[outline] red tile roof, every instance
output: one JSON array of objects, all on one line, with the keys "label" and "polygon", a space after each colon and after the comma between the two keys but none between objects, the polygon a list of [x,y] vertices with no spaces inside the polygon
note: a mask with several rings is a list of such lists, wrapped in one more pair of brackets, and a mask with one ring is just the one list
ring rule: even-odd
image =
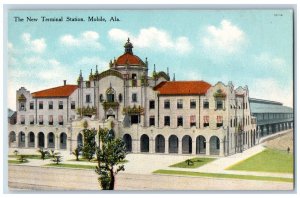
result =
[{"label": "red tile roof", "polygon": [[133,65],[137,65],[144,64],[142,60],[137,56],[134,55],[130,53],[126,53],[124,54],[119,57],[118,58],[116,62],[117,65],[124,65],[128,63],[128,64]]},{"label": "red tile roof", "polygon": [[160,94],[163,95],[198,95],[205,94],[207,91],[211,86],[210,84],[204,81],[164,81],[166,82],[162,82],[155,87],[154,86],[154,90],[159,91]]},{"label": "red tile roof", "polygon": [[65,86],[61,86],[52,88],[39,91],[32,93],[33,98],[44,98],[61,97],[67,97],[71,95],[78,87],[77,85],[63,85]]}]

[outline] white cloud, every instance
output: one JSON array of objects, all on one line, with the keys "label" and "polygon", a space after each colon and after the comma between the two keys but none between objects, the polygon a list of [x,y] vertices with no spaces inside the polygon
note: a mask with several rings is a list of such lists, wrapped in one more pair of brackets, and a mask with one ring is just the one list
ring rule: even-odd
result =
[{"label": "white cloud", "polygon": [[146,48],[158,50],[173,50],[179,53],[180,54],[184,54],[190,52],[192,48],[192,46],[187,37],[183,37],[183,36],[175,38],[172,38],[170,34],[167,32],[163,30],[158,29],[154,27],[151,27],[147,28],[141,29],[138,35],[134,35],[127,31],[120,29],[115,28],[110,30],[108,33],[108,35],[111,40],[124,43],[127,39],[128,38],[130,38],[134,46],[134,47],[141,48]]},{"label": "white cloud", "polygon": [[100,72],[104,70],[108,69],[108,62],[101,59],[102,58],[96,57],[82,57],[75,63],[78,67],[79,68],[88,68],[93,69],[93,72],[95,72],[96,65],[98,65],[98,72]]},{"label": "white cloud", "polygon": [[22,37],[23,42],[25,43],[26,47],[27,50],[32,51],[38,53],[42,53],[46,49],[46,45],[47,46],[44,38],[34,39],[32,39],[30,34],[28,33],[23,33],[21,37]]},{"label": "white cloud", "polygon": [[207,34],[202,38],[202,42],[206,50],[209,50],[210,53],[215,53],[219,54],[228,55],[238,52],[246,42],[246,36],[244,32],[238,27],[234,25],[229,21],[227,20],[222,20],[219,27],[215,26],[209,26],[205,29]]},{"label": "white cloud", "polygon": [[291,73],[292,66],[288,66],[287,62],[282,58],[276,57],[268,53],[265,52],[253,57],[254,58],[255,64],[261,68],[274,70],[274,69],[280,72],[286,73],[287,72]]},{"label": "white cloud", "polygon": [[86,31],[82,33],[77,38],[70,34],[64,35],[59,39],[61,44],[65,45],[63,46],[74,47],[92,47],[97,49],[101,48],[101,45],[99,41],[99,35],[97,32],[91,31]]},{"label": "white cloud", "polygon": [[274,79],[272,78],[268,78],[262,79],[264,78],[260,78],[256,79],[253,79],[253,83],[249,85],[249,91],[250,97],[269,100],[276,101],[280,102],[287,106],[293,107],[293,89],[292,82],[285,84],[280,83]]}]

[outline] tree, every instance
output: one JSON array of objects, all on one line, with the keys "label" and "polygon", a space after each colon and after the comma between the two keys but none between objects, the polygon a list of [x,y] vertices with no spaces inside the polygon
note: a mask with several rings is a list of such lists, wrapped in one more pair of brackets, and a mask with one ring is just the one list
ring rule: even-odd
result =
[{"label": "tree", "polygon": [[58,165],[61,161],[62,156],[58,155],[55,155],[52,160],[54,162]]},{"label": "tree", "polygon": [[24,155],[20,155],[18,159],[19,162],[21,163],[25,163],[27,160]]},{"label": "tree", "polygon": [[124,165],[117,165],[125,159],[126,155],[126,149],[124,141],[119,138],[115,138],[110,134],[108,129],[103,129],[99,128],[99,139],[101,143],[101,147],[97,147],[97,157],[98,165],[96,168],[95,172],[101,176],[98,179],[99,182],[103,190],[114,190],[115,176],[119,171],[124,171]]},{"label": "tree", "polygon": [[81,149],[78,147],[71,153],[76,156],[76,161],[79,161],[79,157]]},{"label": "tree", "polygon": [[60,154],[60,152],[55,152],[55,151],[51,149],[49,153],[48,151],[48,157],[51,158],[55,159],[57,155],[58,157]]},{"label": "tree", "polygon": [[188,166],[193,165],[195,163],[190,159],[188,159],[184,162],[186,162]]},{"label": "tree", "polygon": [[41,154],[41,159],[43,159],[43,161],[46,157],[47,154],[48,156],[49,152],[48,151],[44,151],[43,148],[41,148],[37,151]]},{"label": "tree", "polygon": [[85,129],[83,130],[84,138],[84,144],[82,149],[82,153],[83,157],[89,160],[90,161],[93,157],[94,153],[95,155],[96,147],[95,137],[97,133],[98,132],[94,129]]}]

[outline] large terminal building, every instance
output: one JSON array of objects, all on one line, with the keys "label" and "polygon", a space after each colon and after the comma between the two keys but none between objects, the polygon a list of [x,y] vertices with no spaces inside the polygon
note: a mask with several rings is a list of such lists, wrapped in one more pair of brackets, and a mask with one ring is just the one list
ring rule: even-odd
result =
[{"label": "large terminal building", "polygon": [[76,86],[64,83],[64,85],[32,93],[22,86],[17,92],[16,100],[17,116],[16,123],[9,122],[9,148],[14,149],[35,149],[39,148],[63,150],[71,152],[83,143],[83,124],[86,120],[89,128],[107,127],[126,142],[127,152],[138,153],[153,153],[207,155],[227,156],[247,149],[259,143],[260,137],[282,130],[293,127],[293,109],[276,102],[254,99],[250,99],[247,86],[235,88],[231,82],[227,84],[220,82],[214,85],[201,81],[181,81],[171,80],[168,72],[154,70],[153,74],[148,75],[148,59],[142,60],[133,53],[133,46],[129,39],[124,46],[125,50],[123,54],[116,59],[110,61],[108,70],[100,72],[96,68],[95,72],[91,72],[88,79],[84,79],[80,71]]}]

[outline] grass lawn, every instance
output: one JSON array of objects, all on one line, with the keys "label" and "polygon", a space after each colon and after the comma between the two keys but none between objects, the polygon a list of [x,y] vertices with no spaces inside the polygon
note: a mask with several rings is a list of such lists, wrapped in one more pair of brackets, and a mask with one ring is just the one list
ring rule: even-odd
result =
[{"label": "grass lawn", "polygon": [[79,161],[76,161],[76,159],[72,159],[67,161],[81,162],[86,162],[97,163],[97,159],[94,158],[89,161],[88,159],[84,158],[79,158]]},{"label": "grass lawn", "polygon": [[96,165],[86,165],[70,164],[65,164],[61,163],[61,164],[52,163],[50,164],[46,164],[45,166],[57,167],[70,168],[74,168],[89,169],[95,169]]},{"label": "grass lawn", "polygon": [[266,176],[261,176],[243,175],[227,174],[209,173],[194,172],[186,171],[167,170],[157,170],[152,173],[159,174],[178,175],[192,176],[205,177],[224,178],[236,179],[255,180],[273,181],[286,182],[293,182],[293,179],[291,178],[270,177]]},{"label": "grass lawn", "polygon": [[188,168],[197,168],[206,164],[216,159],[214,158],[202,158],[196,157],[198,158],[194,158],[190,159],[193,163],[189,165],[184,161],[176,164],[174,164],[168,167]]},{"label": "grass lawn", "polygon": [[[41,159],[42,161],[41,156],[42,155],[23,155],[23,154],[21,155],[25,157],[23,158],[30,159]],[[14,155],[10,155],[7,157],[12,158],[18,158],[21,154],[17,155],[18,156]],[[45,159],[49,159],[48,155],[47,157],[46,155]]]},{"label": "grass lawn", "polygon": [[[89,160],[85,158],[79,158],[79,161],[76,161],[76,159],[72,159],[67,161],[80,162],[85,162],[98,163],[96,159],[92,159],[91,161],[87,161]],[[124,160],[119,163],[121,164],[129,162],[127,161],[129,160]]]},{"label": "grass lawn", "polygon": [[288,173],[293,173],[293,155],[286,152],[273,149],[267,149],[245,160],[238,163],[227,168],[227,170],[233,170],[250,171],[267,172]]},{"label": "grass lawn", "polygon": [[23,164],[28,162],[29,161],[21,162],[17,160],[8,160],[8,163],[11,164]]}]

